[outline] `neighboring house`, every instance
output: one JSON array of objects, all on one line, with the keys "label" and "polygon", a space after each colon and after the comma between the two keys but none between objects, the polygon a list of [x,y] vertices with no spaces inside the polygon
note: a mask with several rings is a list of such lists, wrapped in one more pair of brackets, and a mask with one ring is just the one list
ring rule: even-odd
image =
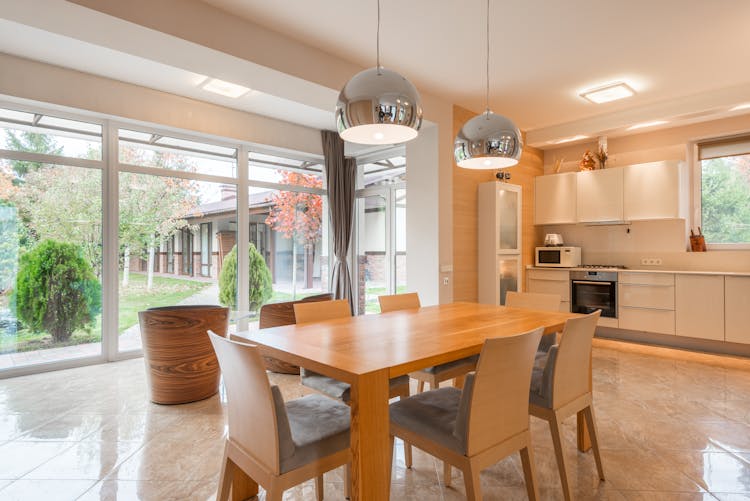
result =
[{"label": "neighboring house", "polygon": [[[200,205],[188,214],[186,218],[191,228],[179,231],[161,244],[154,266],[156,272],[184,276],[218,279],[225,257],[236,244],[237,208],[235,187],[231,185],[221,185],[221,200]],[[298,244],[295,252],[291,240],[265,223],[271,206],[272,189],[249,194],[249,230],[250,241],[262,255],[271,271],[274,284],[292,286],[292,256],[296,253],[297,269],[297,287],[304,289],[320,288],[327,275],[327,256],[322,256],[322,247],[319,241],[309,254]],[[147,261],[139,256],[131,259],[131,270],[147,271]]]}]

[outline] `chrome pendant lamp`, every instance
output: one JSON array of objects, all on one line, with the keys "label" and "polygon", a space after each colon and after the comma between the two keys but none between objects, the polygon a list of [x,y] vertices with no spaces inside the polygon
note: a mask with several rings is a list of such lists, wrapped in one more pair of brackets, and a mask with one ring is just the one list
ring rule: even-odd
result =
[{"label": "chrome pendant lamp", "polygon": [[339,94],[336,110],[337,129],[342,139],[354,143],[375,145],[403,143],[417,137],[422,121],[422,112],[420,96],[415,86],[399,73],[382,68],[380,64],[380,0],[378,0],[377,19],[377,58],[376,67],[362,71],[349,80]]},{"label": "chrome pendant lamp", "polygon": [[512,166],[518,163],[521,156],[523,146],[521,133],[517,126],[508,118],[491,112],[489,106],[489,54],[490,50],[489,33],[489,0],[487,0],[486,59],[486,109],[484,113],[474,117],[465,123],[456,137],[454,147],[454,155],[456,163],[460,167],[470,169],[499,169]]}]

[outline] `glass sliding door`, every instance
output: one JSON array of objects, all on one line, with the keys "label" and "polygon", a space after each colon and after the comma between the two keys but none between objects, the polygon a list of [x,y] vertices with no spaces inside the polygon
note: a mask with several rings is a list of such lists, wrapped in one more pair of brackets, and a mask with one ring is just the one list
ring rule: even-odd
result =
[{"label": "glass sliding door", "polygon": [[102,180],[101,125],[36,113],[0,108],[0,175],[0,371],[13,370],[22,371],[35,365],[71,363],[75,360],[102,356]]},{"label": "glass sliding door", "polygon": [[[138,312],[151,307],[199,304],[221,304],[237,310],[237,265],[236,240],[238,199],[235,179],[218,182],[201,180],[203,173],[212,169],[229,175],[235,172],[231,153],[214,145],[159,136],[154,143],[149,143],[135,131],[120,129],[119,204],[119,245],[118,344],[120,352],[139,350],[141,346]],[[139,261],[146,261],[146,267],[137,267]]]}]

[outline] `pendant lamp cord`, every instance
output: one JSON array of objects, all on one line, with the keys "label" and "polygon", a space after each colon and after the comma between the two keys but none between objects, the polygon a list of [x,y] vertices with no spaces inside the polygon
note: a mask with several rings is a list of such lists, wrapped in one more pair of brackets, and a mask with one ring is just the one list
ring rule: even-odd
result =
[{"label": "pendant lamp cord", "polygon": [[489,12],[490,4],[490,0],[487,0],[486,5],[486,115],[488,120],[490,112],[489,99],[489,70],[490,48],[489,33],[490,27]]},{"label": "pendant lamp cord", "polygon": [[376,60],[377,74],[381,76],[380,53],[380,21],[381,17],[380,0],[377,0],[377,31],[376,44],[377,58]]}]

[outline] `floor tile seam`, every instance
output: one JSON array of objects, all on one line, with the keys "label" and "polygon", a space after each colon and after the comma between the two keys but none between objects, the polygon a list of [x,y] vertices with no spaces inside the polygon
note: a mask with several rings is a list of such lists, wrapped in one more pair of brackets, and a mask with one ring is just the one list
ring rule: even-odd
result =
[{"label": "floor tile seam", "polygon": [[[112,466],[108,472],[102,476],[95,479],[97,481],[101,481],[105,478],[122,464],[129,459],[139,451],[140,451],[143,446],[142,444],[141,446],[134,449],[132,453],[128,455],[118,462]],[[30,474],[34,471],[42,466],[43,466],[46,462],[41,465],[37,466],[35,469],[28,472],[21,478],[23,478]],[[65,450],[64,453],[72,449],[72,447]],[[87,477],[80,480],[89,480]],[[43,480],[56,480],[54,479],[40,479]],[[49,459],[50,461],[58,456]],[[29,478],[28,480],[38,480]]]},{"label": "floor tile seam", "polygon": [[[64,412],[66,413],[52,415],[49,419],[44,421],[37,426],[31,428],[9,440],[10,441],[14,441],[40,428],[41,427],[46,425],[56,420],[68,415],[69,412]],[[38,414],[30,411],[20,413],[18,414]]]},{"label": "floor tile seam", "polygon": [[69,446],[62,449],[60,451],[41,463],[38,464],[31,469],[16,478],[16,480],[19,480],[49,462],[71,449],[72,449],[77,442],[51,441],[40,441],[35,443],[63,443],[70,444]]}]

